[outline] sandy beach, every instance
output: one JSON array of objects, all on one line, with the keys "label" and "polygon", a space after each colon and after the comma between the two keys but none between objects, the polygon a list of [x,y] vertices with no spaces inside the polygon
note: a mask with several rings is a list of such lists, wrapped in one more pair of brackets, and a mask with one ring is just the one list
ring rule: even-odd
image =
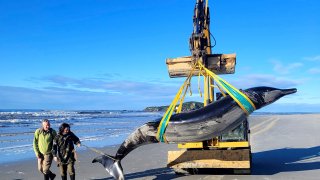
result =
[{"label": "sandy beach", "polygon": [[[252,147],[253,159],[252,175],[212,174],[204,174],[181,176],[174,173],[171,169],[166,167],[167,157],[167,150],[177,150],[177,145],[173,144],[153,144],[140,147],[132,152],[122,160],[122,164],[126,179],[210,179],[222,179],[227,180],[235,179],[239,180],[250,179],[320,179],[320,114],[297,114],[293,115],[270,115],[250,116],[249,120],[251,132],[250,141]],[[0,180],[14,180],[21,179],[30,180],[43,179],[42,175],[37,171],[37,164],[36,159],[32,159],[14,163],[4,164],[0,164]],[[103,180],[112,179],[103,168],[101,164],[91,164],[93,158],[99,155],[95,152],[88,150],[83,150],[77,153],[79,161],[75,164],[76,172],[76,179],[86,180],[90,179],[95,180]],[[114,155],[119,146],[112,146],[98,149],[108,154]],[[56,179],[60,179],[59,172],[54,161],[51,170],[58,175]]]}]

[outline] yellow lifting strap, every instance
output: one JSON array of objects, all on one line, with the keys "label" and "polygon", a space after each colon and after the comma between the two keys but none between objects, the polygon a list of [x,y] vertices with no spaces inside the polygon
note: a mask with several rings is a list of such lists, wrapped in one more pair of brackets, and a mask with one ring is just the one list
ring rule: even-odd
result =
[{"label": "yellow lifting strap", "polygon": [[[191,76],[192,78],[192,74],[191,72],[183,84],[180,88],[178,92],[170,105],[162,118],[158,127],[157,138],[159,142],[166,142],[164,135],[165,130],[173,112],[175,109],[177,103],[184,89],[185,89],[185,91],[184,95],[186,94],[187,89],[190,84]],[[184,96],[183,96],[180,101],[180,104],[178,109],[177,112],[181,111],[183,99],[184,99]],[[180,106],[181,104],[181,108]]]},{"label": "yellow lifting strap", "polygon": [[[255,106],[249,98],[244,94],[236,88],[214,73],[208,69],[204,67],[204,65],[199,61],[198,60],[194,67],[193,68],[189,75],[181,87],[170,105],[162,118],[158,127],[157,138],[159,142],[167,142],[165,138],[165,130],[167,126],[178,101],[180,98],[180,104],[177,110],[177,113],[180,113],[182,106],[183,101],[187,90],[190,84],[190,82],[193,72],[194,69],[199,69],[199,75],[201,74],[203,76],[208,78],[210,77],[214,79],[218,85],[217,86],[222,94],[225,96],[227,95],[222,91],[224,90],[231,96],[242,109],[248,115],[253,112],[256,108]],[[184,89],[185,89],[184,93],[182,98],[180,97]]]}]

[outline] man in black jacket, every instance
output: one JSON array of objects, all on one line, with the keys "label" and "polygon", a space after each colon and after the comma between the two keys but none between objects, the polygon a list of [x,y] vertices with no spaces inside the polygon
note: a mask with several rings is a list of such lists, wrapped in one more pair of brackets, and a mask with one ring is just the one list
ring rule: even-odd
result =
[{"label": "man in black jacket", "polygon": [[62,123],[60,127],[59,128],[59,132],[57,136],[55,138],[53,144],[53,152],[54,160],[58,163],[62,180],[67,180],[67,172],[69,173],[70,177],[71,180],[75,180],[75,175],[74,162],[76,161],[75,154],[74,144],[80,147],[81,143],[79,139],[74,133],[70,131],[70,125],[66,123]]}]

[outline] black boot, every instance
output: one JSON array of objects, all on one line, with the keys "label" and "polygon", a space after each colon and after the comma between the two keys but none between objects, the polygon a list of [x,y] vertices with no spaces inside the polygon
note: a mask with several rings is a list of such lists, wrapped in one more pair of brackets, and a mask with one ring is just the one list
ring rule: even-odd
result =
[{"label": "black boot", "polygon": [[49,178],[50,176],[50,180],[54,180],[56,176],[56,174],[55,174],[51,172],[50,171]]},{"label": "black boot", "polygon": [[44,174],[44,180],[49,180],[49,174]]},{"label": "black boot", "polygon": [[75,174],[71,175],[70,176],[70,180],[75,180]]},{"label": "black boot", "polygon": [[67,176],[61,176],[61,179],[63,180],[67,180]]}]

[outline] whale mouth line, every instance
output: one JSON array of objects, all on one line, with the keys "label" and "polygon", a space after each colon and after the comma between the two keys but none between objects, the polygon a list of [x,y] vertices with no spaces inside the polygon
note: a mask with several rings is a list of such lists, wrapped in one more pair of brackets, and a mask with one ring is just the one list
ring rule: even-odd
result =
[{"label": "whale mouth line", "polygon": [[297,89],[296,88],[292,88],[290,89],[282,89],[281,91],[283,95],[287,95],[292,94],[297,92]]}]

